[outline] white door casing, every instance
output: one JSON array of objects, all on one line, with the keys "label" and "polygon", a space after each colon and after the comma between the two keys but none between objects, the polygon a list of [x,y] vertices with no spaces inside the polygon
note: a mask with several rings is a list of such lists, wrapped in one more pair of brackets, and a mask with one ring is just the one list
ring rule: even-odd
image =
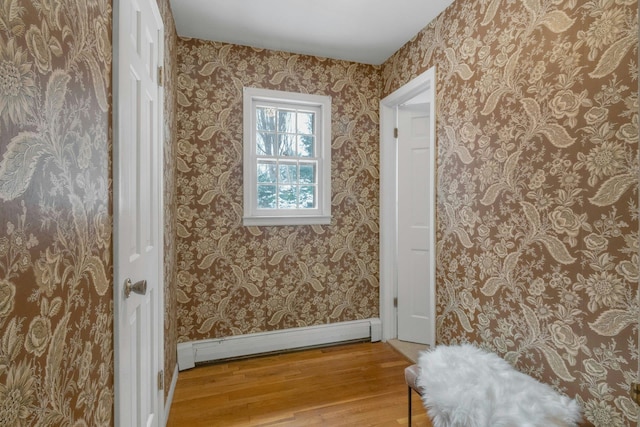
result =
[{"label": "white door casing", "polygon": [[[164,393],[158,376],[164,362],[163,337],[163,231],[162,138],[163,90],[159,81],[159,68],[163,60],[164,41],[162,20],[155,0],[117,0],[114,5],[114,253],[115,426],[164,426]],[[146,292],[125,294],[125,279],[133,282],[146,281]]]},{"label": "white door casing", "polygon": [[435,72],[434,66],[382,100],[380,104],[381,123],[380,129],[380,316],[382,323],[382,339],[386,341],[398,337],[398,325],[397,310],[394,306],[394,300],[397,296],[398,262],[398,213],[397,174],[399,169],[396,142],[393,131],[398,125],[396,110],[400,106],[417,97],[428,104],[429,116],[429,139],[433,148],[430,152],[431,176],[431,204],[434,213],[430,219],[430,242],[431,248],[429,259],[431,265],[429,269],[428,292],[429,300],[428,315],[430,319],[427,344],[435,346],[435,319],[436,315],[435,300],[435,193],[435,169],[436,165],[435,158],[436,145],[435,132]]},{"label": "white door casing", "polygon": [[432,247],[430,243],[432,234],[431,219],[433,215],[432,191],[432,175],[429,118],[429,107],[427,103],[401,105],[396,109],[398,126],[397,149],[398,164],[397,173],[397,260],[397,304],[398,336],[399,340],[425,344],[432,342],[430,310],[431,305],[429,289],[432,269],[431,256]]}]

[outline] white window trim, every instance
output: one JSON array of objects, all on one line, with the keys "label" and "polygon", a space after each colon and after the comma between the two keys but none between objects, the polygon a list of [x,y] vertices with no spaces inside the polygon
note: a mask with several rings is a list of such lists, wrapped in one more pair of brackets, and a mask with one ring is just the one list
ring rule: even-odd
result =
[{"label": "white window trim", "polygon": [[[244,212],[243,217],[243,226],[299,225],[330,224],[331,220],[331,96],[315,95],[245,87],[243,91],[243,146],[244,150],[243,165]],[[318,125],[320,137],[317,141],[319,157],[318,174],[318,209],[305,209],[277,210],[276,215],[273,210],[265,210],[261,213],[257,206],[257,162],[255,136],[255,103],[266,102],[282,102],[304,106],[320,107],[321,115]]]}]

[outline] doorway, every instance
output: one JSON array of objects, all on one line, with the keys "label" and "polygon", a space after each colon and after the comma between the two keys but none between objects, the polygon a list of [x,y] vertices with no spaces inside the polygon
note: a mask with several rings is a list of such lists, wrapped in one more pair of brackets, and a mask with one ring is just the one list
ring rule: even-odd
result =
[{"label": "doorway", "polygon": [[[380,311],[383,341],[399,338],[435,346],[435,105],[435,66],[380,101],[381,122],[380,171],[381,184],[380,189]],[[418,134],[423,134],[424,144],[415,141],[421,138]]]}]

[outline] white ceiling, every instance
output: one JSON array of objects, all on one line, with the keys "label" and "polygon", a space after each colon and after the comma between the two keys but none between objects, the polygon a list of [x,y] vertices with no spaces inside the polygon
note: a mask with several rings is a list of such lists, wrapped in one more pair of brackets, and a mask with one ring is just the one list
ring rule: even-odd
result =
[{"label": "white ceiling", "polygon": [[182,36],[276,50],[378,65],[382,63],[414,36],[453,2],[453,0],[170,0],[178,34]]}]

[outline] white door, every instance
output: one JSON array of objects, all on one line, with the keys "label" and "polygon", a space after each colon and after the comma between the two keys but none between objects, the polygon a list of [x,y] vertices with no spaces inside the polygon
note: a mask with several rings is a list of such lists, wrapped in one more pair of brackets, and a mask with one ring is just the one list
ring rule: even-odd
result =
[{"label": "white door", "polygon": [[425,103],[398,106],[397,112],[398,128],[397,153],[397,195],[398,199],[397,214],[397,286],[398,340],[427,344],[434,342],[431,308],[433,304],[431,292],[434,265],[432,261],[433,257],[433,171],[430,135],[429,105]]},{"label": "white door", "polygon": [[159,66],[162,62],[164,45],[162,21],[155,0],[117,0],[114,6],[114,89],[114,169],[115,269],[114,273],[115,335],[115,408],[116,426],[127,427],[164,426],[164,395],[159,373],[163,363],[163,303],[162,266],[163,246],[162,223],[162,121],[163,93],[159,80]]},{"label": "white door", "polygon": [[[399,327],[398,304],[405,304],[397,299],[407,299],[399,294],[399,261],[402,257],[399,247],[400,224],[405,220],[399,220],[399,188],[404,188],[405,184],[398,184],[399,172],[404,172],[407,156],[405,152],[401,163],[398,150],[398,140],[394,135],[394,129],[399,127],[399,107],[410,104],[425,104],[428,108],[428,142],[433,149],[429,150],[428,170],[430,171],[429,196],[432,215],[428,220],[430,246],[428,286],[427,294],[428,330],[426,334],[428,345],[435,345],[436,332],[435,327],[436,320],[435,293],[435,261],[436,257],[435,244],[435,187],[436,165],[435,158],[436,136],[435,132],[436,114],[436,66],[429,69],[381,100],[380,105],[380,278],[380,317],[382,321],[382,340],[398,338]],[[400,136],[407,132],[400,129]]]}]

